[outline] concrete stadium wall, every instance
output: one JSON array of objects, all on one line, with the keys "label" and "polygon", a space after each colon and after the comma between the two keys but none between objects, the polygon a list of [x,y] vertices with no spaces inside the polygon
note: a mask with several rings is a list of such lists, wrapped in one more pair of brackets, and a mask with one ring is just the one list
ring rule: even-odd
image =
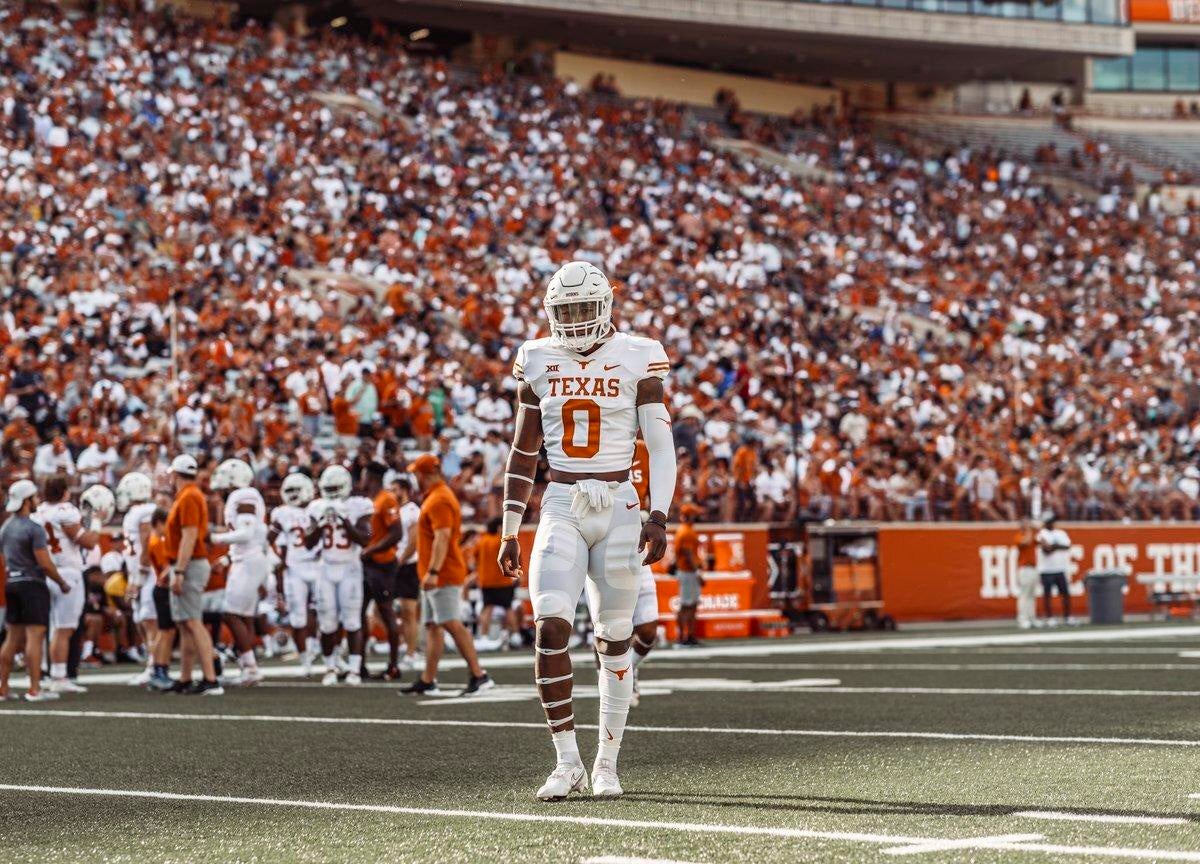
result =
[{"label": "concrete stadium wall", "polygon": [[723,87],[735,92],[744,109],[761,113],[787,116],[798,110],[806,112],[814,106],[837,105],[839,96],[837,89],[780,82],[757,78],[569,52],[558,52],[555,56],[555,72],[561,78],[571,78],[585,88],[597,74],[611,75],[624,96],[646,98],[659,98],[682,103],[709,107],[713,106],[716,92]]}]

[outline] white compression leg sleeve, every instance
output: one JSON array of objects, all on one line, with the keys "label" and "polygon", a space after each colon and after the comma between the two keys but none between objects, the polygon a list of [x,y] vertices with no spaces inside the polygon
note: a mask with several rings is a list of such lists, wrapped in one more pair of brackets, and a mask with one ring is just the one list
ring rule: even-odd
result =
[{"label": "white compression leg sleeve", "polygon": [[599,654],[601,666],[598,684],[600,707],[599,717],[600,721],[598,758],[610,759],[615,763],[620,749],[633,692],[633,652],[628,648],[624,653],[614,656]]}]

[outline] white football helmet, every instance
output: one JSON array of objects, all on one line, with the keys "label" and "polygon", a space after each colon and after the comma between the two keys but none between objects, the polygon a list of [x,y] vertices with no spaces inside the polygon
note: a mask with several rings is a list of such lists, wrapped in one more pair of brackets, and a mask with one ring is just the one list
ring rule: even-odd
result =
[{"label": "white football helmet", "polygon": [[80,497],[80,503],[90,509],[93,515],[99,518],[104,523],[109,523],[116,511],[116,501],[112,491],[102,484],[96,484],[85,490]]},{"label": "white football helmet", "polygon": [[285,477],[280,487],[281,497],[285,504],[292,506],[303,506],[312,501],[315,496],[315,487],[310,477],[302,473],[291,473]]},{"label": "white football helmet", "polygon": [[353,481],[350,473],[344,466],[334,464],[327,467],[321,473],[318,484],[322,497],[331,500],[345,500],[351,496],[353,488]]},{"label": "white football helmet", "polygon": [[586,350],[612,333],[613,289],[604,274],[592,264],[581,261],[572,261],[559,269],[553,276],[547,286],[544,303],[553,342],[563,348],[574,351]]},{"label": "white football helmet", "polygon": [[254,478],[254,472],[250,465],[243,460],[235,458],[231,458],[220,463],[212,474],[209,485],[212,490],[217,491],[246,488],[252,485]]},{"label": "white football helmet", "polygon": [[153,484],[150,478],[146,474],[138,472],[131,472],[121,477],[115,492],[116,507],[122,512],[126,511],[135,504],[151,501],[153,494]]}]

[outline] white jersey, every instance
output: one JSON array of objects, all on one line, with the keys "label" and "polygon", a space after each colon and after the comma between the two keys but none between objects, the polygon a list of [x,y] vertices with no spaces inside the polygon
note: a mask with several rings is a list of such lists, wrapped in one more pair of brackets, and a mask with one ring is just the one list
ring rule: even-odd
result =
[{"label": "white jersey", "polygon": [[362,548],[350,538],[340,524],[328,518],[327,513],[332,513],[345,517],[351,524],[355,524],[365,516],[370,516],[374,511],[374,506],[371,500],[361,496],[353,496],[344,500],[318,499],[310,503],[305,510],[307,514],[322,525],[321,560],[326,563],[347,563],[359,560]]},{"label": "white jersey", "polygon": [[48,547],[51,559],[57,569],[79,572],[83,569],[83,550],[70,539],[65,530],[64,526],[81,524],[82,516],[78,508],[68,502],[52,503],[42,502],[32,515],[32,519],[43,527],[47,533]]},{"label": "white jersey", "polygon": [[544,443],[551,468],[568,472],[593,473],[628,470],[632,463],[639,423],[636,405],[638,382],[649,377],[665,378],[670,367],[663,347],[655,340],[619,332],[586,357],[554,345],[549,338],[527,341],[518,349],[512,373],[518,380],[528,382],[539,399]]},{"label": "white jersey", "polygon": [[137,579],[136,575],[148,576],[150,570],[140,562],[144,551],[140,530],[142,525],[149,525],[156,506],[154,502],[143,502],[131,506],[122,521],[122,532],[124,539],[124,551],[127,575],[136,577],[134,581],[145,582],[145,578]]},{"label": "white jersey", "polygon": [[[256,488],[248,487],[231,491],[226,498],[224,509],[224,518],[230,532],[214,535],[213,542],[221,542],[218,538],[222,536],[228,537],[230,548],[229,555],[231,562],[235,562],[266,557],[267,535],[265,520],[266,510],[265,502]],[[238,512],[245,505],[252,506],[253,512]]]},{"label": "white jersey", "polygon": [[308,549],[304,543],[305,536],[309,530],[312,520],[304,508],[291,505],[281,505],[274,508],[271,513],[271,526],[277,533],[276,545],[284,552],[284,562],[288,567],[316,562],[320,556],[320,543]]}]

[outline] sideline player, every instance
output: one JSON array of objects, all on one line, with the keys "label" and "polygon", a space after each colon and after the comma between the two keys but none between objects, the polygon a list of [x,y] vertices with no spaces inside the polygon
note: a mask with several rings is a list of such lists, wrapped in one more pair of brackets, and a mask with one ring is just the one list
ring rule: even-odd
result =
[{"label": "sideline player", "polygon": [[161,636],[158,625],[158,617],[153,594],[157,582],[148,558],[148,542],[151,530],[151,518],[157,507],[152,501],[153,485],[149,476],[139,472],[132,472],[123,476],[117,485],[115,497],[117,509],[125,514],[122,521],[123,548],[128,585],[127,598],[133,607],[133,622],[141,628],[147,655],[147,667],[129,682],[134,685],[149,685],[153,679],[158,654],[157,643]]},{"label": "sideline player", "polygon": [[674,535],[675,574],[679,588],[679,608],[677,617],[679,646],[695,647],[701,644],[696,637],[696,621],[701,592],[704,582],[700,571],[699,538],[693,526],[696,518],[702,511],[699,507],[688,502],[679,509],[680,523]]},{"label": "sideline player", "polygon": [[284,599],[294,642],[300,652],[303,676],[308,677],[312,672],[312,665],[319,652],[315,615],[310,610],[310,601],[315,601],[320,565],[320,549],[305,546],[305,537],[311,527],[311,519],[305,509],[315,497],[315,485],[306,474],[295,472],[287,475],[281,485],[280,492],[283,503],[272,510],[268,537],[281,562],[277,577],[277,593]]},{"label": "sideline player", "polygon": [[375,509],[370,499],[353,495],[353,481],[349,471],[341,465],[330,465],[324,469],[317,484],[322,497],[308,504],[307,511],[312,523],[304,542],[309,550],[320,544],[320,571],[318,580],[317,611],[321,645],[326,672],[322,679],[322,685],[331,686],[338,683],[335,652],[338,644],[339,627],[345,630],[349,649],[349,669],[344,682],[350,685],[360,685],[364,635],[362,631],[363,586],[362,549],[370,540],[370,518]]},{"label": "sideline player", "polygon": [[261,682],[263,678],[255,654],[256,637],[255,624],[260,594],[265,588],[269,570],[267,557],[266,508],[262,495],[252,484],[254,477],[253,469],[244,460],[233,458],[221,462],[213,472],[210,482],[210,490],[225,494],[223,515],[227,529],[211,535],[211,543],[228,545],[230,563],[221,611],[234,640],[242,685],[251,686]]},{"label": "sideline player", "polygon": [[[660,560],[666,549],[665,529],[676,480],[675,451],[662,384],[670,365],[659,342],[615,331],[612,324],[613,290],[605,276],[591,264],[575,261],[563,266],[550,280],[544,300],[551,336],[522,344],[512,370],[518,381],[518,416],[504,481],[503,530],[499,560],[510,579],[520,578],[519,526],[531,493],[539,449],[545,445],[550,471],[530,560],[529,586],[536,622],[536,680],[556,751],[557,765],[537,794],[541,800],[560,800],[587,787],[589,781],[576,742],[571,694],[573,673],[567,650],[576,603],[585,584],[592,608],[600,671],[599,749],[592,771],[592,793],[600,798],[621,796],[617,759],[632,696],[632,654],[633,616],[640,582],[639,567]],[[638,429],[645,439],[651,468],[649,479],[650,518],[641,525],[638,497],[629,479]]]},{"label": "sideline player", "polygon": [[47,583],[50,600],[49,623],[50,690],[57,693],[85,693],[87,688],[70,679],[66,673],[70,639],[80,624],[85,598],[83,568],[85,551],[98,546],[99,532],[105,520],[113,515],[113,496],[106,487],[92,486],[80,497],[86,516],[70,502],[66,476],[56,475],[46,481],[44,498],[32,515],[33,520],[41,525],[46,532],[49,554],[62,579],[71,587],[65,593],[54,580]]},{"label": "sideline player", "polygon": [[398,554],[397,594],[400,600],[400,621],[406,652],[400,668],[420,671],[424,665],[424,656],[419,653],[420,629],[419,622],[420,586],[417,570],[418,553],[417,546],[417,534],[421,506],[414,500],[415,494],[414,482],[406,475],[400,475],[393,483],[395,496],[400,503],[400,519],[403,535]]},{"label": "sideline player", "polygon": [[[389,470],[386,465],[372,461],[364,469],[361,480],[363,494],[372,500],[373,511],[370,521],[370,542],[361,552],[366,597],[363,606],[364,630],[367,625],[367,604],[374,601],[377,613],[385,629],[388,646],[388,666],[379,678],[386,681],[397,681],[401,676],[398,661],[400,629],[394,602],[398,594],[398,577],[397,547],[405,535],[400,515],[400,502],[394,494],[385,488],[384,479]],[[362,676],[368,678],[364,658]]]}]

